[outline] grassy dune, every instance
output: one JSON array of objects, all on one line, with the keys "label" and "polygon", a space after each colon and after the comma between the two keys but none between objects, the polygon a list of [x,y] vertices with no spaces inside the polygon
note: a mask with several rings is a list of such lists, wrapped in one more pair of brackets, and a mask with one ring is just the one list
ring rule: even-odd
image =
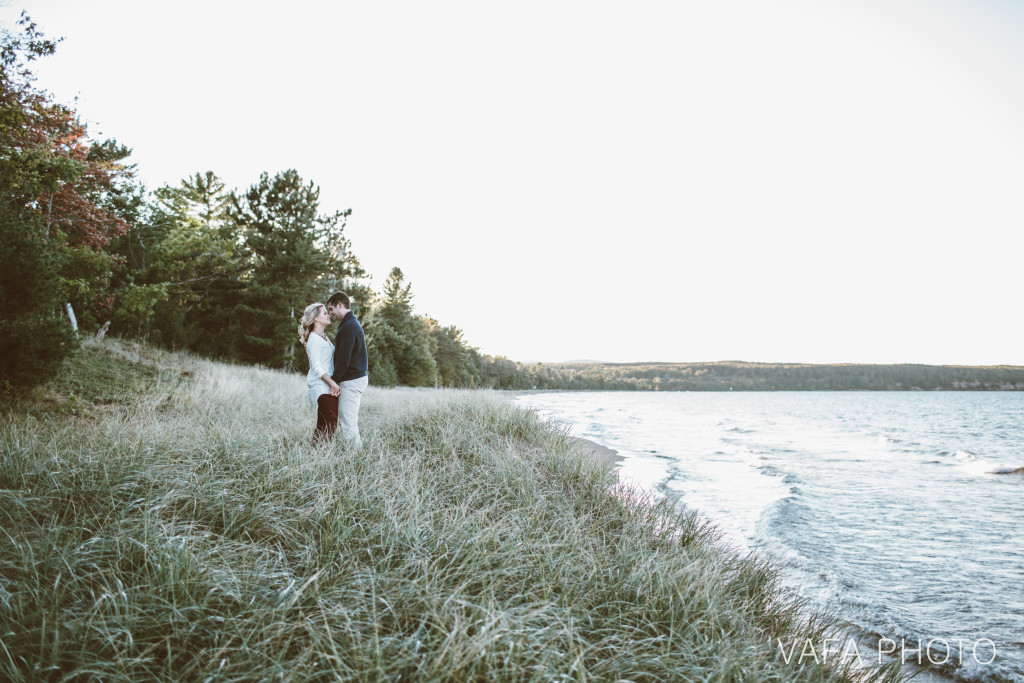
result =
[{"label": "grassy dune", "polygon": [[828,618],[810,616],[780,589],[771,568],[722,547],[708,524],[619,486],[607,468],[582,456],[577,443],[491,392],[370,389],[363,402],[364,449],[309,446],[313,420],[302,377],[253,368],[228,366],[111,340],[85,347],[70,364],[66,377],[3,409],[0,426],[0,680],[68,680],[538,680],[835,681],[883,679],[883,672],[843,670],[792,657],[787,665],[777,641],[823,640],[831,628]]}]

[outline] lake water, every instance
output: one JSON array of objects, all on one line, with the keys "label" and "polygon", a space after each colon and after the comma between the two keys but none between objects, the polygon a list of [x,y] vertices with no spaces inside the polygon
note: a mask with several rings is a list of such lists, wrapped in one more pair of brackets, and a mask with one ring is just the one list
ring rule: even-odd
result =
[{"label": "lake water", "polygon": [[973,681],[1024,681],[1024,454],[1024,392],[798,392],[756,393],[555,392],[520,395],[514,400],[548,420],[570,425],[570,433],[617,450],[623,458],[619,477],[660,495],[670,496],[712,518],[733,545],[772,556],[783,569],[785,581],[815,603],[831,607],[863,633],[892,640],[874,644],[908,660],[946,661],[946,671]]}]

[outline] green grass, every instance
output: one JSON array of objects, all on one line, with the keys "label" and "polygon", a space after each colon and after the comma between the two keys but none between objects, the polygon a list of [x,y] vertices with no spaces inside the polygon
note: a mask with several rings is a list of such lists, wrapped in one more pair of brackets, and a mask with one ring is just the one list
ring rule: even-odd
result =
[{"label": "green grass", "polygon": [[494,393],[372,388],[365,395],[361,420],[364,448],[309,446],[314,419],[301,376],[218,364],[109,340],[81,351],[62,378],[6,410],[0,424],[0,679],[13,681],[488,680],[842,681],[895,679],[898,672],[825,667],[808,658],[786,662],[776,642],[824,638],[837,627],[828,617],[811,614],[781,588],[773,568],[720,545],[713,526],[620,485],[608,468],[583,456],[574,441]]},{"label": "green grass", "polygon": [[145,395],[156,394],[169,398],[174,387],[189,379],[195,370],[195,360],[185,356],[165,352],[142,344],[114,339],[105,344],[88,337],[82,347],[72,352],[65,361],[62,369],[50,382],[20,394],[10,390],[0,396],[1,414],[15,414],[41,416],[63,415],[95,417],[110,412],[110,409],[135,404]]}]

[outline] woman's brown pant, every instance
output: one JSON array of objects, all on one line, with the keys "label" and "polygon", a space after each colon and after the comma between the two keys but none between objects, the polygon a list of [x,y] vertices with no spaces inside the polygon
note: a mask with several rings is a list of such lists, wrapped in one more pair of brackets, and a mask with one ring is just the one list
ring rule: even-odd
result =
[{"label": "woman's brown pant", "polygon": [[313,436],[313,444],[316,445],[326,440],[330,440],[338,424],[338,397],[327,394],[321,394],[317,400],[318,407],[317,412],[317,420],[315,430]]}]

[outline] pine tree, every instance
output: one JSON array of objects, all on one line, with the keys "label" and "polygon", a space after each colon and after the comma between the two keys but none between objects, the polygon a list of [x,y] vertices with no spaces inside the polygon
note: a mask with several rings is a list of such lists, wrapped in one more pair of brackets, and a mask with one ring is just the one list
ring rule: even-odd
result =
[{"label": "pine tree", "polygon": [[307,304],[323,294],[318,288],[326,273],[335,273],[340,280],[353,274],[337,247],[345,243],[343,236],[344,222],[349,213],[319,214],[319,189],[311,182],[306,184],[295,170],[288,170],[271,177],[266,172],[241,198],[235,195],[230,212],[242,235],[249,258],[249,270],[244,280],[246,287],[238,313],[241,317],[241,354],[244,359],[276,367],[291,367],[295,366],[297,319]]},{"label": "pine tree", "polygon": [[391,270],[380,299],[376,302],[366,322],[367,343],[373,381],[380,384],[399,383],[410,386],[433,386],[437,380],[437,368],[432,347],[433,338],[424,319],[413,315],[411,284],[405,283],[404,274],[396,267]]},{"label": "pine tree", "polygon": [[228,214],[232,195],[214,172],[208,172],[183,179],[178,187],[164,186],[154,191],[155,203],[146,224],[131,230],[121,242],[121,249],[133,256],[131,277],[119,294],[118,313],[124,323],[138,325],[139,334],[152,332],[152,339],[171,346],[188,348],[212,356],[230,357],[232,353],[233,316],[243,284],[240,279],[246,265],[237,227]]},{"label": "pine tree", "polygon": [[429,332],[434,340],[433,348],[438,375],[438,380],[441,385],[451,387],[469,388],[478,386],[482,378],[480,354],[465,342],[462,331],[453,325],[443,327],[434,319],[428,317],[425,321]]}]

